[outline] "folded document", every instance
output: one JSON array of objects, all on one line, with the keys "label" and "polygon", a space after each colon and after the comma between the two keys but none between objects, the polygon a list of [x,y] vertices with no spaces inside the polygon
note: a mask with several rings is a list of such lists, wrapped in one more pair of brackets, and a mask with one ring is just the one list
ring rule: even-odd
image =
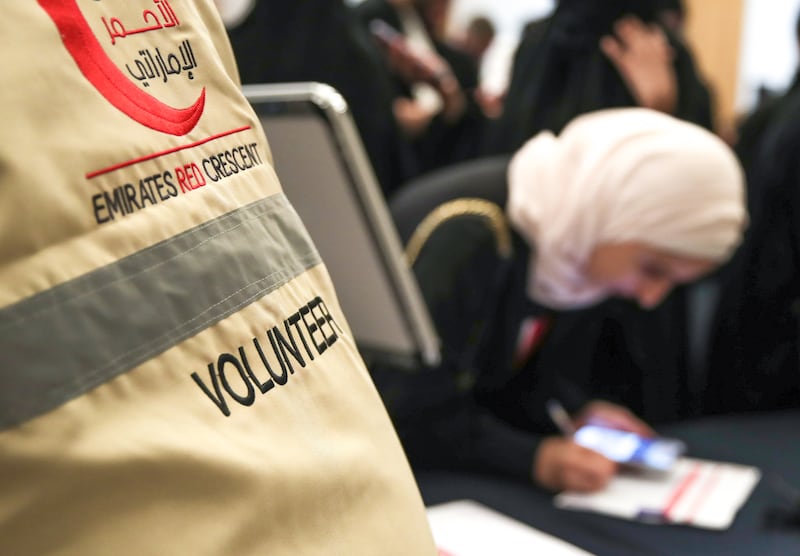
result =
[{"label": "folded document", "polygon": [[761,472],[755,467],[682,457],[669,472],[657,475],[649,474],[622,473],[613,479],[607,488],[600,492],[591,494],[564,492],[554,498],[556,506],[567,509],[591,511],[623,518],[654,523],[668,523],[681,524],[710,529],[725,529],[730,526],[737,512],[747,499],[760,478]]}]

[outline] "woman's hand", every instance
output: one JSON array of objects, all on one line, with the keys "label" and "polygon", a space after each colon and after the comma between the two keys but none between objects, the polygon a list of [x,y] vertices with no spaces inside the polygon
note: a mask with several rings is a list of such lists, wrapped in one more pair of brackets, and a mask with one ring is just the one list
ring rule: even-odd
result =
[{"label": "woman's hand", "polygon": [[676,111],[678,96],[678,83],[673,64],[674,53],[663,30],[655,24],[647,25],[637,18],[629,15],[615,23],[614,36],[604,36],[600,42],[600,48],[616,67],[630,90],[638,105],[671,114]]},{"label": "woman's hand", "polygon": [[393,104],[393,110],[395,118],[406,136],[413,139],[422,135],[425,131],[436,113],[434,113],[424,107],[419,103],[410,98],[402,97],[398,97]]},{"label": "woman's hand", "polygon": [[545,488],[552,491],[567,490],[581,492],[593,492],[603,489],[619,469],[617,464],[595,451],[576,444],[571,438],[563,437],[548,437],[542,441],[536,454],[534,463],[533,478],[536,483]]},{"label": "woman's hand", "polygon": [[[581,492],[591,492],[603,489],[619,469],[620,465],[595,451],[577,444],[570,437],[547,437],[541,444],[535,458],[533,474],[534,480],[543,487],[553,491],[570,490]],[[625,407],[603,400],[593,400],[585,405],[573,420],[576,429],[589,423],[631,432],[647,437],[654,436],[656,431]]]}]

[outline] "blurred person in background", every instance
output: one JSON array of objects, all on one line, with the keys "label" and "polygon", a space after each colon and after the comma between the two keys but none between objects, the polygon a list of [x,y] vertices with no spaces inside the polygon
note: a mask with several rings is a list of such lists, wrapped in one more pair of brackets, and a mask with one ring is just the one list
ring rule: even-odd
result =
[{"label": "blurred person in background", "polygon": [[[477,15],[469,20],[463,32],[450,40],[455,46],[468,54],[475,60],[480,72],[485,56],[495,39],[496,29],[491,20],[487,16]],[[502,94],[493,93],[485,90],[480,84],[476,88],[474,94],[476,100],[480,105],[485,115],[490,118],[498,117],[502,110]]]},{"label": "blurred person in background", "polygon": [[480,65],[487,51],[493,43],[496,32],[495,26],[487,16],[478,15],[471,18],[468,22],[464,30],[462,35],[452,39],[456,46],[468,54]]},{"label": "blurred person in background", "polygon": [[686,45],[662,24],[663,0],[559,0],[553,14],[535,25],[535,32],[524,33],[516,52],[503,115],[487,134],[487,152],[511,152],[543,128],[557,133],[572,118],[587,111],[618,106],[641,106],[660,110],[711,129],[711,100],[706,85],[697,72]]},{"label": "blurred person in background", "polygon": [[331,85],[340,92],[347,102],[379,182],[385,195],[389,195],[401,184],[419,173],[420,169],[412,146],[403,132],[393,110],[394,84],[381,56],[376,50],[372,39],[342,0],[308,0],[301,2],[288,2],[277,0],[249,0],[242,2],[233,2],[233,7],[221,11],[236,56],[242,81],[247,84],[316,81]]},{"label": "blurred person in background", "polygon": [[397,120],[414,147],[420,174],[474,157],[479,151],[485,120],[483,112],[473,95],[478,83],[478,65],[469,55],[447,43],[446,28],[451,0],[367,0],[352,7],[366,29],[370,30],[385,54],[384,62],[394,77],[393,107]]},{"label": "blurred person in background", "polygon": [[[753,222],[741,250],[722,272],[722,287],[714,320],[708,357],[707,376],[703,410],[707,413],[722,413],[748,411],[765,411],[800,407],[800,165],[797,160],[800,149],[800,73],[796,70],[794,78],[785,92],[756,108],[740,127],[735,149],[748,175],[748,203]],[[795,21],[795,41],[800,45],[800,12]]]}]

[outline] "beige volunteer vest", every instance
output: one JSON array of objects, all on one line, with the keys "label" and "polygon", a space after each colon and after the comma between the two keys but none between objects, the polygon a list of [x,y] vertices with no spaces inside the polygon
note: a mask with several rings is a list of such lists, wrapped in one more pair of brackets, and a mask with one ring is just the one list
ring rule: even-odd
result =
[{"label": "beige volunteer vest", "polygon": [[17,0],[5,3],[0,32],[0,113],[0,550],[3,554],[148,555],[410,555],[435,553],[421,498],[388,418],[358,354],[325,269],[307,233],[281,191],[262,129],[240,93],[225,33],[210,0]]}]

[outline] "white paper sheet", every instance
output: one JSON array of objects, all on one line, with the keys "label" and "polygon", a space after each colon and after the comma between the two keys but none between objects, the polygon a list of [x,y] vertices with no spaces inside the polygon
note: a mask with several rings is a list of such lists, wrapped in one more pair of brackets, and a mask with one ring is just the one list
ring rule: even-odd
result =
[{"label": "white paper sheet", "polygon": [[688,458],[681,458],[670,472],[665,474],[622,473],[613,479],[607,488],[600,492],[591,494],[583,494],[567,492],[559,494],[554,500],[555,506],[567,509],[592,511],[627,519],[656,523],[674,523],[719,530],[728,528],[762,475],[757,468],[735,464]]},{"label": "white paper sheet", "polygon": [[589,553],[556,537],[549,535],[472,500],[459,500],[438,505],[427,507],[427,513],[440,556],[528,556],[532,555],[561,556],[593,556]]}]

